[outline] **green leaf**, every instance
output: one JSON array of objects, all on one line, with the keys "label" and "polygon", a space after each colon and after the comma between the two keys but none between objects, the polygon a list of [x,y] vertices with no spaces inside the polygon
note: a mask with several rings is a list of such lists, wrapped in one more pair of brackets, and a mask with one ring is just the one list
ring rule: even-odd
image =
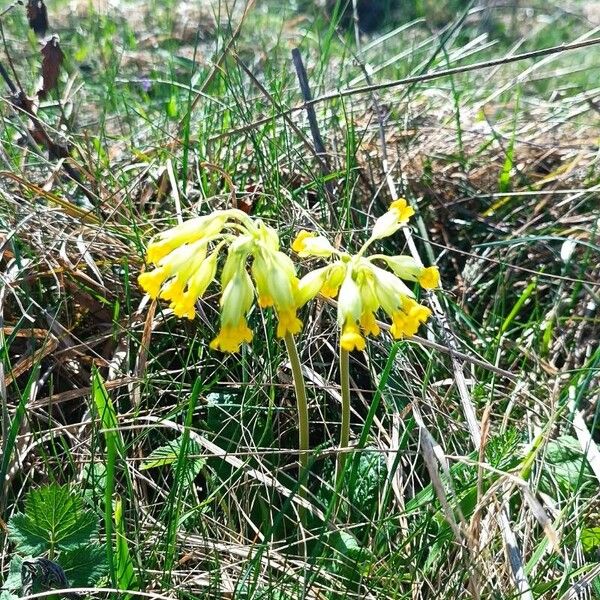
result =
[{"label": "green leaf", "polygon": [[586,528],[582,530],[581,535],[581,542],[585,551],[588,552],[592,551],[595,549],[600,548],[600,527],[594,527],[592,528]]},{"label": "green leaf", "polygon": [[564,494],[569,495],[580,490],[583,485],[593,481],[593,475],[583,454],[579,443],[575,437],[564,435],[548,443],[545,458],[540,485],[540,490],[555,496],[557,485]]},{"label": "green leaf", "polygon": [[137,589],[136,577],[133,566],[133,561],[129,550],[122,512],[122,503],[120,499],[115,500],[114,514],[115,530],[116,535],[115,554],[116,571],[117,587],[122,590],[133,589]]},{"label": "green leaf", "polygon": [[17,555],[14,555],[10,562],[8,575],[2,586],[3,590],[0,593],[0,600],[14,600],[20,597],[20,591],[22,586],[21,575],[21,570],[23,558]]},{"label": "green leaf", "polygon": [[[142,470],[165,466],[175,466],[179,458],[182,446],[183,436],[179,437],[153,450],[143,463],[140,468]],[[201,451],[200,446],[192,440],[188,440],[188,444],[187,448],[188,456],[185,466],[185,475],[187,484],[192,484],[196,476],[200,473],[206,462],[204,458],[198,456]]]},{"label": "green leaf", "polygon": [[367,451],[361,452],[358,458],[358,466],[356,470],[356,476],[354,485],[350,487],[350,499],[353,508],[364,514],[369,514],[373,506],[377,506],[378,494],[385,481],[387,474],[385,460],[380,452]]},{"label": "green leaf", "polygon": [[85,502],[89,507],[100,510],[104,499],[104,491],[106,487],[106,464],[99,462],[85,464],[82,470],[82,477],[81,481],[83,489],[82,496]]},{"label": "green leaf", "polygon": [[10,520],[8,526],[10,538],[15,544],[20,553],[34,556],[57,549],[71,549],[88,543],[97,534],[97,519],[93,512],[84,508],[82,499],[69,491],[68,487],[54,484],[29,492],[25,502],[25,513],[17,513]]},{"label": "green leaf", "polygon": [[173,94],[166,105],[166,111],[169,118],[173,119],[177,117],[179,110],[178,112],[177,98]]},{"label": "green leaf", "polygon": [[85,587],[95,585],[99,579],[106,575],[108,568],[106,560],[106,551],[104,546],[97,543],[93,543],[76,549],[61,552],[60,559],[60,564],[63,568],[69,582],[72,587]]},{"label": "green leaf", "polygon": [[125,445],[119,427],[117,414],[103,381],[99,373],[94,370],[92,381],[92,397],[102,424],[107,445],[113,445],[121,458],[124,459],[126,455],[125,450]]}]

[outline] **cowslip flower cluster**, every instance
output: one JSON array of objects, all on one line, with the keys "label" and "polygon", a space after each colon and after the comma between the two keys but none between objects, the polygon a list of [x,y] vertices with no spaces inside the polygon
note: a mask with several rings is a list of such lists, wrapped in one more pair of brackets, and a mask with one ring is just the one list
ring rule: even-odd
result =
[{"label": "cowslip flower cluster", "polygon": [[[274,307],[278,321],[277,334],[280,338],[298,333],[303,325],[296,315],[298,283],[295,267],[291,259],[280,251],[277,232],[258,219],[252,219],[241,210],[231,209],[192,219],[155,236],[147,248],[147,261],[155,267],[139,275],[139,285],[154,299],[159,298],[170,302],[170,307],[178,317],[195,318],[195,302],[203,296],[216,277],[220,252],[227,248],[227,254],[220,276],[221,292],[220,303],[220,331],[210,344],[211,348],[227,352],[238,352],[242,343],[252,341],[252,331],[248,325],[247,316],[257,295],[260,307]],[[247,267],[250,258],[252,262],[249,274]]]},{"label": "cowslip flower cluster", "polygon": [[[366,344],[365,335],[377,336],[381,332],[376,320],[376,314],[381,308],[391,319],[390,333],[397,339],[414,335],[421,324],[429,318],[431,311],[416,301],[413,293],[402,280],[417,281],[424,289],[432,289],[439,286],[439,273],[436,267],[424,267],[408,255],[392,256],[376,254],[367,257],[363,256],[369,245],[375,241],[389,236],[406,224],[414,212],[403,198],[393,202],[388,211],[376,221],[371,236],[355,256],[336,250],[324,236],[301,230],[291,248],[301,257],[314,257],[333,259],[330,263],[309,273],[300,280],[298,291],[298,306],[302,305],[319,294],[332,298],[338,297],[338,324],[341,329],[340,347],[348,351],[365,349]],[[388,269],[380,267],[375,263],[383,263]]]}]

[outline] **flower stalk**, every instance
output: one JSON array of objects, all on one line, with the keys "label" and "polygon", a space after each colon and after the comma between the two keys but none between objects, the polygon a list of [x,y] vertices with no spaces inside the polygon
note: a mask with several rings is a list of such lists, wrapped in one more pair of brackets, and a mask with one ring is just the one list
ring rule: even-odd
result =
[{"label": "flower stalk", "polygon": [[344,476],[344,472],[347,456],[346,448],[347,450],[350,440],[350,388],[349,365],[349,352],[340,345],[339,355],[341,398],[341,406],[342,416],[340,434],[340,450],[337,457],[336,474],[336,488],[339,489]]},{"label": "flower stalk", "polygon": [[[304,378],[302,374],[302,367],[294,337],[289,333],[284,336],[284,341],[290,362],[292,373],[296,397],[299,443],[298,441],[299,454],[300,472],[299,481],[303,481],[305,475],[308,467],[309,435],[309,420],[308,405]],[[299,492],[301,497],[305,497],[304,489],[301,485]]]}]

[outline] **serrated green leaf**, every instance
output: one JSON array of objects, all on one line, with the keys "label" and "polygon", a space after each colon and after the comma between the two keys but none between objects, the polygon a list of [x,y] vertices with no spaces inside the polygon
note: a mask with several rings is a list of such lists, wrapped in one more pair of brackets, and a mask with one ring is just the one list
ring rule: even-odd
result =
[{"label": "serrated green leaf", "polygon": [[63,568],[69,582],[72,587],[83,587],[92,586],[96,584],[100,578],[107,574],[108,568],[106,560],[106,551],[104,546],[96,543],[92,543],[80,548],[61,552],[60,557],[60,564]]},{"label": "serrated green leaf", "polygon": [[[172,466],[177,463],[182,446],[183,436],[179,437],[153,450],[143,463],[140,468],[142,470],[165,466]],[[192,440],[188,440],[188,459],[185,466],[185,476],[188,484],[191,484],[195,478],[200,472],[205,464],[205,459],[200,457],[194,458],[192,456],[200,454],[201,449],[198,444]]]},{"label": "serrated green leaf", "polygon": [[82,499],[69,491],[68,487],[54,484],[29,492],[25,502],[25,513],[17,513],[10,520],[8,526],[10,539],[14,542],[20,553],[34,556],[57,549],[71,549],[88,543],[97,534],[97,519],[93,512],[84,508]]},{"label": "serrated green leaf", "polygon": [[22,556],[14,555],[10,562],[8,575],[2,586],[4,591],[11,593],[15,596],[18,596],[17,592],[21,589],[22,584],[21,577],[21,569],[23,561]]},{"label": "serrated green leaf", "polygon": [[582,530],[581,535],[581,542],[583,547],[586,552],[588,552],[600,547],[600,527],[595,527],[591,528],[586,528]]},{"label": "serrated green leaf", "polygon": [[578,440],[572,436],[564,435],[549,442],[547,446],[540,485],[541,490],[552,495],[556,493],[556,483],[564,494],[570,494],[581,488],[585,484],[593,481],[593,475],[583,454]]},{"label": "serrated green leaf", "polygon": [[380,452],[374,452],[366,450],[358,456],[358,466],[356,470],[356,477],[354,481],[354,485],[350,485],[350,498],[352,506],[360,512],[367,514],[372,506],[376,505],[379,492],[385,481],[387,475],[387,471],[384,459]]}]

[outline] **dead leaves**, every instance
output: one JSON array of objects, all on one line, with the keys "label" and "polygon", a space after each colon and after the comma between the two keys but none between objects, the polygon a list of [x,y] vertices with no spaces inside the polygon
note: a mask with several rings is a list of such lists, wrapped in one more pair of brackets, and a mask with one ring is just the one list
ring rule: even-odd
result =
[{"label": "dead leaves", "polygon": [[43,58],[42,63],[42,78],[43,82],[42,87],[38,92],[38,95],[41,99],[45,97],[50,90],[54,89],[57,85],[60,72],[60,68],[64,59],[64,54],[61,49],[59,43],[59,39],[57,35],[53,35],[46,43],[42,49],[41,52]]},{"label": "dead leaves", "polygon": [[26,13],[28,21],[30,27],[37,35],[41,36],[45,35],[49,27],[47,9],[43,0],[28,0],[26,8]]}]

